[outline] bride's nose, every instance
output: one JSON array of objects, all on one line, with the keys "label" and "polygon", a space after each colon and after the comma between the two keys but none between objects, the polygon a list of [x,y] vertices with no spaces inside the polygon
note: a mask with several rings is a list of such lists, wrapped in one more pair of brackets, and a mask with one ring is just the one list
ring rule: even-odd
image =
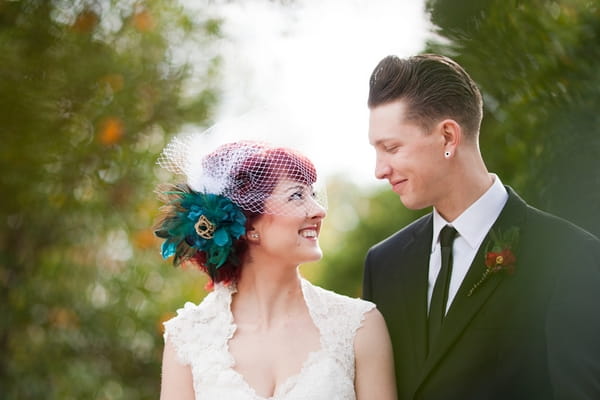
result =
[{"label": "bride's nose", "polygon": [[322,204],[318,202],[316,198],[312,197],[310,197],[310,199],[307,205],[307,217],[312,218],[310,219],[317,218],[323,219],[325,218],[327,213],[325,208]]}]

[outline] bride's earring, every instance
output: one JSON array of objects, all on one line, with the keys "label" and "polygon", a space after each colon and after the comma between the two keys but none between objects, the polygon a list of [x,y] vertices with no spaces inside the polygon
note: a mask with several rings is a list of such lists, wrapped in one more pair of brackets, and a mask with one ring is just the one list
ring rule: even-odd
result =
[{"label": "bride's earring", "polygon": [[449,158],[451,156],[451,152],[447,151],[444,153],[445,158]]}]

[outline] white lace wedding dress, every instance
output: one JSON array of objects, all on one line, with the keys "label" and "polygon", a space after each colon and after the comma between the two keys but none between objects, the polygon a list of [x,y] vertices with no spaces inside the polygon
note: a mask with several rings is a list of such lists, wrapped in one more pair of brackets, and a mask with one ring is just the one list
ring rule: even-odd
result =
[{"label": "white lace wedding dress", "polygon": [[[320,349],[309,354],[300,371],[280,385],[270,400],[352,400],[356,398],[354,388],[354,376],[355,368],[353,344],[355,335],[364,318],[364,314],[375,306],[369,302],[340,295],[315,286],[302,278],[302,290],[311,318],[320,332]],[[234,359],[228,348],[228,342],[233,336],[236,329],[230,307],[234,289],[218,284],[214,290],[198,305],[187,303],[177,312],[177,316],[165,323],[165,340],[169,340],[175,345],[179,362],[191,366],[193,377],[195,395],[198,400],[263,400],[234,368]]]}]

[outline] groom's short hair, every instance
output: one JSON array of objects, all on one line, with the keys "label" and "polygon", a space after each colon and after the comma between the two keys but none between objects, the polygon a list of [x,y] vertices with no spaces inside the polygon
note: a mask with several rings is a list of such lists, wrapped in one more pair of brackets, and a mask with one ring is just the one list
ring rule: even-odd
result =
[{"label": "groom's short hair", "polygon": [[450,58],[441,55],[431,54],[423,54],[403,59],[393,56],[388,56],[381,60],[371,74],[368,104],[369,108],[398,100],[403,100],[407,108],[406,116],[429,132],[435,123],[445,118],[453,119],[461,125],[468,137],[476,137],[479,131],[483,112],[483,103],[481,94],[476,84],[462,67]]}]

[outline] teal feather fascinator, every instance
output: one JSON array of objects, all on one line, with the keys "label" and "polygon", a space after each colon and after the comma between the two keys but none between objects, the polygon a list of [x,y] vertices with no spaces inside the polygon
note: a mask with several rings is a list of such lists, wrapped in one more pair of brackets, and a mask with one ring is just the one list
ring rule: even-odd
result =
[{"label": "teal feather fascinator", "polygon": [[232,248],[234,244],[245,232],[246,217],[237,205],[226,197],[214,194],[195,192],[187,184],[177,184],[173,185],[161,185],[157,191],[159,199],[165,204],[161,209],[163,214],[155,227],[155,236],[164,239],[161,249],[162,257],[167,258],[173,256],[173,265],[178,266],[184,261],[193,257],[198,252],[203,252],[205,257],[205,263],[210,270],[214,271],[220,267],[232,256]]}]

